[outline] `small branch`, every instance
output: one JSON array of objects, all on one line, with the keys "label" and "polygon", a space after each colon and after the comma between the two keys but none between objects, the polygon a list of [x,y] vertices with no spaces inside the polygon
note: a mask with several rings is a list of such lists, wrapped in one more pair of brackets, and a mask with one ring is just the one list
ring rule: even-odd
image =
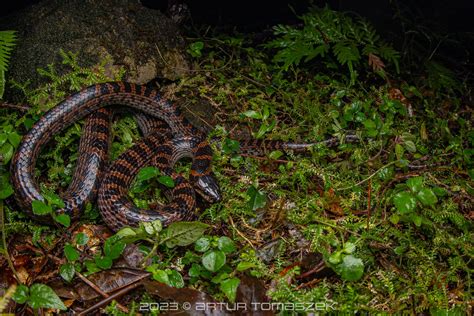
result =
[{"label": "small branch", "polygon": [[[76,275],[85,283],[106,299],[110,297],[110,295],[104,292],[95,284],[89,280],[84,276],[80,273],[76,271]],[[129,312],[128,308],[127,308],[119,303],[117,301],[117,305],[120,310],[128,314]]]},{"label": "small branch", "polygon": [[25,112],[29,110],[30,108],[29,106],[25,105],[15,104],[2,101],[0,101],[0,108],[7,108],[19,110]]},{"label": "small branch", "polygon": [[79,316],[89,315],[90,314],[94,311],[108,304],[113,300],[118,298],[124,295],[134,289],[140,286],[143,283],[138,281],[109,296],[103,300],[97,303],[85,310],[81,311],[78,315]]}]

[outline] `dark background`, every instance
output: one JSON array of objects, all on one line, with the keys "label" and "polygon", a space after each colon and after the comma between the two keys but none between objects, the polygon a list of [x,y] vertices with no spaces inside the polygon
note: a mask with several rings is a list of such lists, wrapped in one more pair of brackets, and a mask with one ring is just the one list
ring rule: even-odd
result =
[{"label": "dark background", "polygon": [[[474,31],[473,15],[474,11],[474,0],[468,0],[380,0],[368,1],[346,0],[315,1],[295,0],[288,1],[248,0],[221,1],[213,0],[209,1],[203,0],[187,0],[186,2],[190,9],[193,22],[198,25],[205,24],[227,29],[235,29],[241,32],[257,32],[279,23],[292,24],[298,21],[290,5],[298,15],[303,13],[312,3],[319,6],[327,4],[333,9],[344,11],[353,11],[369,19],[381,33],[392,30],[400,24],[393,20],[397,11],[406,19],[432,22],[432,27],[447,32],[469,32]],[[41,0],[19,0],[15,1],[5,1],[0,4],[0,17],[39,2]],[[148,7],[165,11],[169,0],[142,0],[141,2]]]}]

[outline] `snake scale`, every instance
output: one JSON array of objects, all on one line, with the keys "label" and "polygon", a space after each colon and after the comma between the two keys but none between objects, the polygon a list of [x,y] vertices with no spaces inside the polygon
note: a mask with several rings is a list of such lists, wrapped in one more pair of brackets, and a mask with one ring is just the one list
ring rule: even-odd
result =
[{"label": "snake scale", "polygon": [[[211,170],[212,150],[204,134],[188,122],[177,107],[160,96],[156,90],[150,87],[124,82],[112,82],[93,85],[73,94],[43,115],[23,138],[12,161],[11,175],[17,204],[30,215],[40,221],[51,221],[46,217],[33,215],[31,204],[35,200],[44,200],[34,176],[34,168],[41,149],[53,136],[82,118],[86,118],[79,146],[79,155],[72,182],[62,197],[65,207],[56,212],[68,214],[73,219],[78,218],[87,203],[97,198],[99,209],[104,222],[115,231],[125,226],[135,226],[141,221],[161,220],[165,225],[178,220],[186,220],[192,218],[195,205],[195,191],[212,203],[220,199],[220,190]],[[142,167],[150,164],[158,167],[174,180],[175,185],[171,191],[172,202],[160,209],[146,210],[137,208],[127,197],[127,192],[135,176]],[[121,155],[106,171],[110,138],[111,117],[116,106],[125,106],[135,111],[138,124],[144,136],[141,140]],[[313,145],[274,141],[249,140],[240,143],[241,151],[250,153],[277,149],[301,151]],[[189,181],[173,171],[174,162],[184,157],[191,157],[192,161]]]}]

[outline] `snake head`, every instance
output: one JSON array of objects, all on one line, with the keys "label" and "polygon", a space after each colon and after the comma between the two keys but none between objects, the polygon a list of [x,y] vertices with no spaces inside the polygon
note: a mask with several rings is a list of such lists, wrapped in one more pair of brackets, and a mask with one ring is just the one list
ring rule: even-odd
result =
[{"label": "snake head", "polygon": [[220,189],[215,178],[211,175],[204,175],[196,177],[193,179],[195,189],[205,200],[211,203],[217,202],[217,201],[221,200],[221,196]]}]

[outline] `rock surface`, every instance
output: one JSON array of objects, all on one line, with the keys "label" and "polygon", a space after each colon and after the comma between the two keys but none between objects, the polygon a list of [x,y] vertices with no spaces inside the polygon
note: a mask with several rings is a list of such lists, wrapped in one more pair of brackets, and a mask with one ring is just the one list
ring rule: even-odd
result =
[{"label": "rock surface", "polygon": [[185,42],[174,23],[159,11],[146,8],[136,0],[45,0],[23,11],[3,19],[0,23],[0,29],[12,29],[17,31],[18,39],[17,45],[12,56],[8,76],[19,82],[31,81],[31,86],[36,87],[45,79],[37,74],[36,68],[44,68],[51,63],[61,66],[61,59],[58,53],[60,48],[66,51],[78,53],[80,65],[90,67],[107,58],[111,59],[107,67],[123,67],[127,70],[125,79],[137,83],[145,83],[157,77],[173,80],[185,76],[190,66],[184,54]]}]

